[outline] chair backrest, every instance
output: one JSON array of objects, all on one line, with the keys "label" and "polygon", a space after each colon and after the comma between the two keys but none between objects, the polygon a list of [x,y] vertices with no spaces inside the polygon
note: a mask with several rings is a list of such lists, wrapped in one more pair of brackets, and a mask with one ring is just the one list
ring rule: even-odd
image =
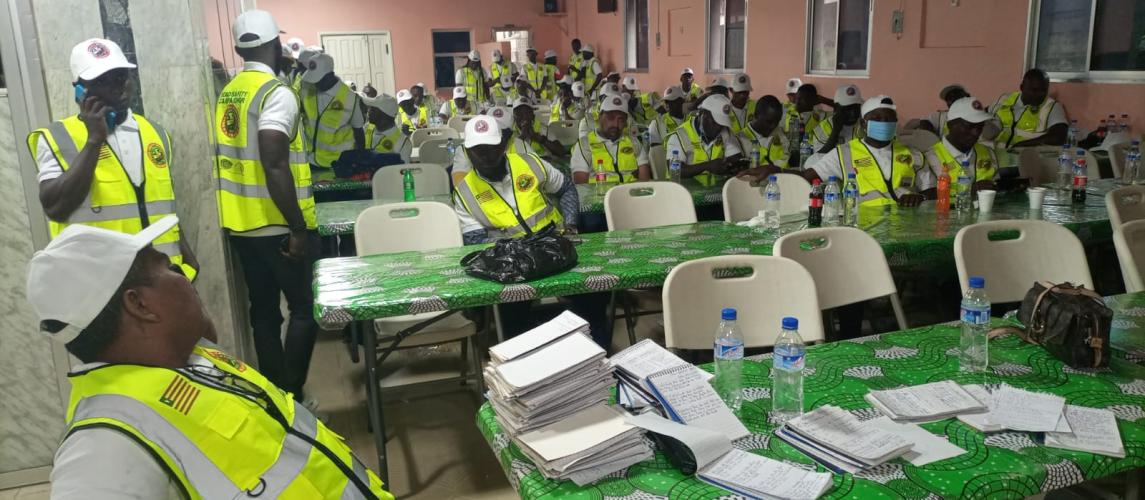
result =
[{"label": "chair backrest", "polygon": [[986,283],[986,293],[992,302],[1000,303],[1021,301],[1035,282],[1044,280],[1056,283],[1068,282],[1094,289],[1084,249],[1079,239],[1069,230],[1051,222],[1036,220],[1000,220],[977,223],[963,228],[956,235],[954,246],[955,256],[960,283],[963,290],[967,289],[969,276],[984,276]]},{"label": "chair backrest", "polygon": [[[733,177],[725,183],[723,190],[723,203],[725,222],[737,222],[750,219],[758,215],[759,211],[763,210],[764,200],[763,191],[767,183],[754,187],[748,182]],[[776,174],[781,196],[780,203],[780,216],[799,213],[807,210],[811,186],[801,175],[781,173]]]},{"label": "chair backrest", "polygon": [[447,123],[448,127],[456,131],[460,134],[464,133],[465,124],[475,116],[473,115],[456,115],[451,117]]},{"label": "chair backrest", "polygon": [[711,349],[713,335],[720,320],[720,310],[729,307],[737,309],[737,323],[743,332],[746,347],[764,347],[773,345],[781,330],[781,319],[789,315],[800,321],[799,330],[803,340],[808,342],[822,340],[824,335],[815,282],[810,273],[796,261],[780,257],[751,255],[733,255],[712,257],[685,262],[675,267],[666,278],[662,293],[666,347],[686,349]]},{"label": "chair backrest", "polygon": [[1130,145],[1129,143],[1116,143],[1118,144],[1111,145],[1108,150],[1109,157],[1114,174],[1118,178],[1122,178],[1127,157],[1127,153]]},{"label": "chair backrest", "polygon": [[383,253],[390,253],[408,251],[425,251],[462,246],[463,242],[460,222],[452,206],[437,202],[407,202],[373,206],[360,213],[356,221],[354,236],[357,254],[361,256]]},{"label": "chair backrest", "polygon": [[652,146],[649,150],[649,156],[650,164],[654,180],[668,180],[667,169],[666,151],[663,144]]},{"label": "chair backrest", "polygon": [[1105,197],[1105,202],[1111,225],[1115,231],[1123,224],[1136,220],[1145,219],[1145,185],[1133,185],[1115,189],[1107,193]]},{"label": "chair backrest", "polygon": [[1021,151],[1019,157],[1019,170],[1022,176],[1030,179],[1031,185],[1038,185],[1046,183],[1055,182],[1059,168],[1058,160],[1061,150],[1061,146],[1040,146],[1024,148]]},{"label": "chair backrest", "polygon": [[403,179],[404,171],[408,169],[413,173],[415,188],[415,196],[450,195],[450,183],[448,174],[445,168],[438,164],[428,163],[393,165],[381,168],[375,174],[372,181],[373,199],[402,199],[404,194],[403,185]]},{"label": "chair backrest", "polygon": [[929,149],[935,144],[939,142],[940,138],[935,134],[929,131],[920,129],[914,129],[908,134],[903,134],[899,140],[906,145],[920,151],[925,151]]},{"label": "chair backrest", "polygon": [[425,142],[432,139],[439,139],[443,140],[451,138],[455,139],[459,139],[460,135],[458,131],[449,127],[430,127],[432,128],[417,129],[412,132],[410,138],[411,145],[416,148],[421,146]]},{"label": "chair backrest", "polygon": [[809,228],[780,237],[773,246],[773,255],[795,260],[805,267],[815,280],[820,308],[828,309],[898,293],[882,248],[876,240],[864,231],[849,227],[829,227],[825,228]]},{"label": "chair backrest", "polygon": [[604,207],[608,229],[613,230],[636,229],[669,225],[693,223],[698,222],[691,194],[682,186],[673,182],[653,181],[651,182],[638,182],[619,185],[609,189],[604,198]]},{"label": "chair backrest", "polygon": [[[425,142],[419,147],[418,156],[418,162],[423,163],[428,163],[446,166],[452,164],[452,159],[449,155],[448,150],[448,139],[433,139]],[[460,140],[455,140],[455,146],[460,148],[461,144]]]},{"label": "chair backrest", "polygon": [[1145,279],[1142,275],[1142,271],[1145,267],[1145,220],[1133,220],[1114,228],[1114,244],[1121,270],[1125,286],[1127,292],[1136,292],[1145,291]]},{"label": "chair backrest", "polygon": [[578,122],[573,120],[561,120],[552,122],[548,126],[547,136],[551,140],[559,141],[563,146],[570,147],[578,141]]},{"label": "chair backrest", "polygon": [[[807,211],[809,199],[811,191],[811,184],[804,178],[800,175],[792,173],[782,173],[776,174],[780,189],[781,196],[780,209],[780,215],[786,215],[795,214]],[[762,190],[759,195],[762,197]]]},{"label": "chair backrest", "polygon": [[[1092,151],[1086,149],[1085,156],[1087,171],[1087,176],[1089,180],[1094,180],[1103,178],[1101,174],[1098,159]],[[1110,178],[1112,177],[1106,176],[1105,178]]]}]

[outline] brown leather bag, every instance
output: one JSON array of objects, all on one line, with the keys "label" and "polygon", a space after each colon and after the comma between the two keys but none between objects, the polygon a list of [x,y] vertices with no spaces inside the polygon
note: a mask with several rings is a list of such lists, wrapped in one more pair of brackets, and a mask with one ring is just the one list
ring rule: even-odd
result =
[{"label": "brown leather bag", "polygon": [[1019,335],[1026,341],[1040,345],[1064,363],[1074,368],[1096,368],[1108,366],[1110,356],[1109,349],[1111,323],[1113,314],[1095,291],[1068,283],[1056,284],[1038,281],[1027,293],[1020,306],[1018,318],[1026,327],[1025,331],[1019,330]]}]

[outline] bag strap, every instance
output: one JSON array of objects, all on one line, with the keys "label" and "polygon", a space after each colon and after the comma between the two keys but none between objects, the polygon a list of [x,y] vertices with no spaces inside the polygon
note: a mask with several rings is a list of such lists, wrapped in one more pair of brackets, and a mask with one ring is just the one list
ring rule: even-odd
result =
[{"label": "bag strap", "polygon": [[1044,299],[1049,293],[1056,290],[1059,286],[1046,282],[1038,282],[1045,289],[1038,295],[1032,307],[1029,329],[1020,335],[1026,340],[1032,343],[1039,343],[1045,331],[1045,318],[1041,306]]}]

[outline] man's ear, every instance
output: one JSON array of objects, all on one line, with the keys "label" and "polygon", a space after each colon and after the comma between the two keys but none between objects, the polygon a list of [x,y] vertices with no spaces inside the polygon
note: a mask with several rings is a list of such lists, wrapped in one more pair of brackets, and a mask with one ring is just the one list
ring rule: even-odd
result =
[{"label": "man's ear", "polygon": [[145,294],[135,289],[127,289],[123,294],[122,298],[123,302],[123,313],[132,317],[141,322],[156,323],[160,321],[158,314],[154,311],[154,303],[151,299],[155,299],[154,295]]}]

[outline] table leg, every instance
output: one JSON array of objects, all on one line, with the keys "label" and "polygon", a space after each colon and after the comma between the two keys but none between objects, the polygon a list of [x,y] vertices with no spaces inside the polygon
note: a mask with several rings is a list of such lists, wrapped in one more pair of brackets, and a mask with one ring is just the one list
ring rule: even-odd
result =
[{"label": "table leg", "polygon": [[383,482],[388,484],[388,466],[386,448],[385,426],[383,413],[380,381],[378,375],[377,348],[377,338],[370,328],[368,322],[358,322],[359,331],[363,333],[365,342],[364,359],[366,367],[367,401],[369,422],[373,432],[378,462],[378,473]]}]

